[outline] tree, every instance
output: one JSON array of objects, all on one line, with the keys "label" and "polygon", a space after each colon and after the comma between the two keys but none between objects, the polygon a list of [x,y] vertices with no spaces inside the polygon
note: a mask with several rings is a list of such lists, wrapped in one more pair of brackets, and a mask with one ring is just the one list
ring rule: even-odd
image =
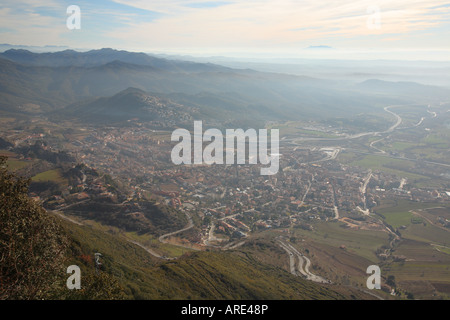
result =
[{"label": "tree", "polygon": [[68,239],[54,217],[49,216],[44,209],[33,200],[28,197],[28,187],[31,180],[22,178],[8,172],[6,164],[7,157],[0,157],[0,295],[0,299],[44,299],[52,297],[55,290],[59,290],[58,285],[60,277],[65,274],[64,262],[66,249],[68,245]]},{"label": "tree", "polygon": [[386,281],[386,284],[390,286],[395,288],[396,287],[395,276],[393,275],[389,275]]}]

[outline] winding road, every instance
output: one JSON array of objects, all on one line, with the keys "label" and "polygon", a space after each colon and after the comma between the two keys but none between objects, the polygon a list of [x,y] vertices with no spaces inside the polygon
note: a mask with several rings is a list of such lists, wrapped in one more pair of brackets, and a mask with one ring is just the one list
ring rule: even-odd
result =
[{"label": "winding road", "polygon": [[[164,239],[173,236],[179,233],[186,231],[190,229],[194,226],[192,219],[192,218],[186,211],[185,214],[188,220],[188,222],[187,226],[179,230],[165,234],[159,237],[159,241],[162,243],[168,243],[168,241]],[[188,248],[187,246],[186,248]]]},{"label": "winding road", "polygon": [[[282,241],[281,239],[277,239],[278,243],[287,253],[289,257],[290,270],[291,274],[297,276],[301,276],[308,280],[320,283],[326,283],[330,285],[331,281],[319,276],[312,273],[310,271],[311,262],[309,258],[300,253],[297,249],[290,244]],[[295,257],[297,257],[298,261],[297,269],[295,266]]]}]

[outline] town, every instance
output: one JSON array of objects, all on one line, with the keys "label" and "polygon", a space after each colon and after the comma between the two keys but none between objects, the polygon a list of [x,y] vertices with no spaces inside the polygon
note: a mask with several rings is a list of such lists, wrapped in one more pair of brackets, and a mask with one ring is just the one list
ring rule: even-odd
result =
[{"label": "town", "polygon": [[[51,195],[52,202],[39,197],[46,194],[32,193],[35,198],[60,209],[69,208],[78,202],[101,198],[116,202],[150,199],[186,213],[197,219],[197,226],[184,234],[190,248],[222,247],[246,237],[255,232],[272,228],[289,228],[293,226],[307,230],[313,230],[311,222],[335,220],[343,223],[346,227],[365,230],[397,230],[382,223],[375,217],[377,206],[390,199],[405,199],[418,202],[449,202],[450,194],[447,189],[417,187],[406,178],[385,172],[349,165],[336,160],[342,149],[334,147],[316,147],[309,145],[302,147],[281,142],[280,171],[275,175],[265,176],[260,174],[263,164],[255,164],[248,159],[245,164],[174,164],[171,158],[174,148],[170,130],[156,130],[147,124],[136,122],[133,126],[80,128],[64,134],[66,141],[65,146],[76,159],[95,171],[102,172],[118,180],[129,190],[127,194],[116,195],[114,186],[99,179],[87,179],[84,172],[75,185],[71,185],[59,195]],[[17,145],[31,145],[46,140],[45,149],[57,151],[58,139],[54,136],[41,133],[23,137],[17,132],[11,132]],[[448,228],[449,222],[448,217],[440,217],[438,223]]]}]

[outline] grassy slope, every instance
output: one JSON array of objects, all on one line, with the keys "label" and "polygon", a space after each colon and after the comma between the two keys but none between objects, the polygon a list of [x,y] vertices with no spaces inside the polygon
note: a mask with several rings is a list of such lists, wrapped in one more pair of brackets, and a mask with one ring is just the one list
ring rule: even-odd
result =
[{"label": "grassy slope", "polygon": [[[115,235],[108,234],[86,226],[78,226],[62,220],[63,224],[73,240],[72,260],[71,264],[83,263],[77,258],[82,255],[92,255],[97,252],[102,253],[102,261],[105,271],[118,278],[126,293],[128,298],[133,299],[281,299],[337,299],[366,298],[370,297],[356,290],[348,288],[324,286],[292,276],[284,269],[261,264],[249,255],[230,252],[198,252],[185,254],[181,259],[165,262],[158,261],[142,249]],[[83,264],[81,268],[93,268],[92,264]]]},{"label": "grassy slope", "polygon": [[31,178],[33,182],[38,182],[53,181],[57,183],[67,183],[63,177],[62,178],[61,170],[57,169],[53,169],[55,170],[51,170],[40,173]]}]

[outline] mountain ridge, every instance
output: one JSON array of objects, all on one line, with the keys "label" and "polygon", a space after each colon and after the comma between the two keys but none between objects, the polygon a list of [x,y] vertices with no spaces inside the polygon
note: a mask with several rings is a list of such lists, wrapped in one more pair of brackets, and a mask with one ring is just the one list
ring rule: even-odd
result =
[{"label": "mountain ridge", "polygon": [[[79,52],[71,50],[54,53],[35,54],[25,50],[10,50],[0,55],[0,93],[3,98],[0,102],[0,110],[23,114],[28,112],[27,104],[37,105],[32,114],[61,110],[67,106],[102,97],[111,97],[127,88],[131,87],[168,96],[178,96],[182,99],[173,101],[182,105],[201,108],[204,113],[217,119],[224,118],[235,120],[246,118],[260,121],[275,120],[301,120],[321,117],[325,114],[329,117],[351,117],[362,112],[384,112],[380,106],[396,104],[424,103],[450,96],[450,89],[419,84],[382,82],[367,82],[354,85],[321,79],[274,73],[267,73],[244,69],[233,69],[210,64],[156,58],[145,54],[107,49]],[[46,66],[46,60],[55,56],[63,62],[52,62],[54,66]],[[200,93],[207,93],[208,99],[198,97]],[[5,56],[22,62],[5,59]]]},{"label": "mountain ridge", "polygon": [[80,52],[70,49],[56,52],[40,53],[36,53],[23,49],[10,49],[0,54],[0,57],[19,63],[32,66],[57,67],[71,66],[84,67],[92,67],[104,65],[115,61],[119,61],[135,65],[147,66],[162,70],[173,72],[191,72],[218,71],[232,70],[230,68],[208,63],[199,63],[177,60],[171,60],[160,58],[141,52],[131,52],[123,50],[117,50],[109,48],[98,49],[85,52]]},{"label": "mountain ridge", "polygon": [[61,115],[70,117],[74,117],[89,122],[117,122],[129,120],[137,118],[141,121],[174,121],[183,119],[186,120],[194,120],[191,114],[195,114],[195,110],[191,108],[176,103],[169,99],[148,93],[138,88],[130,87],[110,97],[102,97],[87,101],[72,104],[61,110]]}]

